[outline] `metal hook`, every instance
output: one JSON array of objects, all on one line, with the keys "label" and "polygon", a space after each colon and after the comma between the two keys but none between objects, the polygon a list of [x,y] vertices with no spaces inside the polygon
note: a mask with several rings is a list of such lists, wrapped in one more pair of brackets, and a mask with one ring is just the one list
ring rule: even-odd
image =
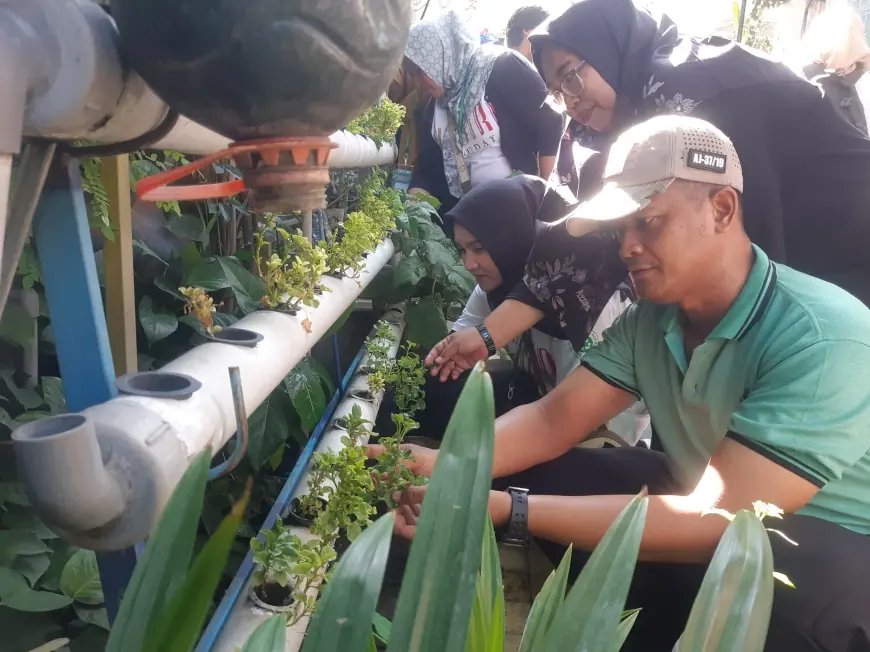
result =
[{"label": "metal hook", "polygon": [[228,459],[209,470],[209,480],[214,480],[229,473],[237,467],[246,453],[248,446],[249,439],[248,422],[246,414],[240,372],[238,367],[229,367],[229,372],[237,429],[235,437],[236,446]]}]

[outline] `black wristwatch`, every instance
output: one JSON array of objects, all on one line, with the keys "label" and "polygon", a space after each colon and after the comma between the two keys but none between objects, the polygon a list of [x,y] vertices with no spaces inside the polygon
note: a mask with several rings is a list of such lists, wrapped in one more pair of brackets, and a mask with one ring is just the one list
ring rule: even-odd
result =
[{"label": "black wristwatch", "polygon": [[525,547],[529,546],[528,521],[528,490],[524,488],[510,487],[506,491],[511,497],[511,512],[510,517],[506,524],[497,530],[498,541],[507,545]]},{"label": "black wristwatch", "polygon": [[494,356],[497,352],[494,342],[488,330],[485,325],[481,324],[475,327],[481,336],[487,348],[489,356]]}]

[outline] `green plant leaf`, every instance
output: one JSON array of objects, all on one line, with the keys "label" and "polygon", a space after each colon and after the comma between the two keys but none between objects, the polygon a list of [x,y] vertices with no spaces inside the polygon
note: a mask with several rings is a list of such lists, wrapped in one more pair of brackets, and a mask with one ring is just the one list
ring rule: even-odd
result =
[{"label": "green plant leaf", "polygon": [[549,575],[537,597],[535,598],[525,624],[521,642],[518,652],[535,652],[540,649],[556,614],[563,604],[566,594],[572,551],[572,547],[569,547],[557,568]]},{"label": "green plant leaf", "polygon": [[284,652],[286,644],[286,617],[279,614],[269,618],[260,625],[257,628],[239,652]]},{"label": "green plant leaf", "polygon": [[168,267],[169,263],[162,258],[156,253],[146,244],[142,241],[134,238],[133,243],[134,248],[139,250],[143,254],[156,260],[160,262],[164,265]]},{"label": "green plant leaf", "polygon": [[441,340],[448,335],[448,331],[443,313],[431,295],[416,301],[412,301],[407,304],[405,319],[406,323],[406,335],[408,339],[417,343],[426,351],[430,349]]},{"label": "green plant leaf", "polygon": [[265,292],[265,286],[261,280],[243,267],[234,257],[216,257],[204,261],[191,268],[185,276],[183,285],[197,287],[209,292],[230,288],[233,293],[239,307],[242,311],[248,313],[258,309],[261,298]]},{"label": "green plant leaf", "polygon": [[684,632],[675,648],[675,652],[759,652],[763,650],[768,628],[774,594],[773,558],[768,535],[761,520],[748,511],[740,510],[728,527],[718,545],[693,606]]},{"label": "green plant leaf", "polygon": [[8,301],[0,319],[0,338],[10,343],[26,349],[32,346],[36,336],[35,321],[21,304],[15,301]]},{"label": "green plant leaf", "polygon": [[61,592],[77,601],[87,605],[98,605],[104,603],[104,599],[95,552],[88,550],[79,550],[65,564],[60,580],[60,588]]},{"label": "green plant leaf", "polygon": [[393,281],[395,289],[401,289],[406,292],[410,292],[416,286],[419,281],[427,276],[427,270],[423,261],[414,253],[411,255],[404,257],[399,263],[396,268],[393,277]]},{"label": "green plant leaf", "polygon": [[332,378],[329,372],[322,362],[310,355],[305,358],[307,362],[318,375],[327,393],[330,397],[335,393],[336,388]]},{"label": "green plant leaf", "polygon": [[110,624],[108,618],[107,610],[103,607],[95,607],[74,603],[74,607],[77,617],[84,622],[90,624],[94,625],[106,631],[110,631]]},{"label": "green plant leaf", "polygon": [[639,609],[633,609],[623,613],[622,618],[617,629],[617,635],[615,644],[612,648],[612,652],[617,652],[621,649],[631,630],[641,610]]},{"label": "green plant leaf", "polygon": [[0,481],[0,505],[10,504],[28,507],[30,506],[30,502],[26,495],[26,491],[22,483],[10,481]]},{"label": "green plant leaf", "polygon": [[611,526],[591,556],[564,602],[556,614],[541,649],[551,650],[580,649],[610,651],[614,643],[636,564],[648,506],[648,499],[644,494],[634,497]]},{"label": "green plant leaf", "polygon": [[305,430],[309,432],[313,430],[326,409],[327,401],[319,376],[315,370],[308,364],[307,360],[303,359],[291,372],[284,382],[288,394]]},{"label": "green plant leaf", "polygon": [[4,652],[28,652],[48,641],[61,637],[64,633],[62,627],[54,622],[50,614],[46,613],[16,611],[8,607],[0,606],[0,630],[2,634],[3,648]]},{"label": "green plant leaf", "polygon": [[178,589],[171,594],[157,619],[150,623],[142,651],[158,650],[162,652],[190,652],[195,645],[212,604],[213,597],[226,565],[231,548],[246,511],[250,495],[250,483],[242,499],[234,505],[232,510],[196,557]]},{"label": "green plant leaf", "polygon": [[50,562],[51,556],[47,552],[39,555],[25,555],[17,557],[11,568],[24,576],[31,588],[34,587],[50,566]]},{"label": "green plant leaf", "polygon": [[355,312],[355,308],[352,303],[348,308],[332,325],[326,332],[322,338],[324,340],[340,331],[344,326],[350,317]]},{"label": "green plant leaf", "polygon": [[398,600],[389,649],[405,652],[459,652],[464,650],[469,626],[469,614],[473,603],[488,505],[492,471],[494,440],[494,406],[491,380],[480,364],[476,366],[467,381],[449,423],[428,488],[425,502],[416,531]]},{"label": "green plant leaf", "polygon": [[120,606],[105,652],[142,652],[146,632],[151,624],[157,619],[169,597],[185,578],[190,563],[206,486],[210,461],[210,451],[206,450],[196,457],[175,489],[137,564]]},{"label": "green plant leaf", "polygon": [[339,650],[343,652],[366,652],[389,553],[395,516],[390,512],[365,530],[350,546],[332,572],[331,578],[324,588],[319,605],[313,616],[302,651],[307,652],[331,652]]},{"label": "green plant leaf", "polygon": [[35,535],[23,530],[0,530],[0,566],[6,566],[11,565],[18,556],[25,555],[38,555],[43,553],[50,552],[50,548]]},{"label": "green plant leaf", "polygon": [[380,641],[385,644],[389,642],[390,634],[392,628],[392,624],[390,620],[378,613],[375,613],[372,620],[375,637]]},{"label": "green plant leaf", "polygon": [[500,559],[494,531],[491,521],[488,517],[483,537],[481,566],[477,581],[474,604],[472,609],[468,638],[466,642],[466,652],[504,652],[504,601]]},{"label": "green plant leaf", "polygon": [[60,593],[60,578],[67,562],[78,549],[62,539],[55,539],[50,542],[51,550],[50,566],[39,582],[39,588]]},{"label": "green plant leaf", "polygon": [[299,420],[292,402],[285,388],[279,385],[256,410],[249,418],[249,439],[247,451],[247,457],[255,469],[261,468],[280,446],[291,437],[304,445],[306,438],[301,429]]},{"label": "green plant leaf", "polygon": [[431,267],[433,277],[440,279],[446,279],[452,271],[454,266],[459,258],[455,250],[448,249],[444,244],[435,240],[424,239],[421,247],[426,260]]},{"label": "green plant leaf", "polygon": [[72,598],[47,591],[36,591],[32,590],[24,576],[20,573],[10,568],[0,567],[0,604],[19,611],[38,612],[53,611],[67,606],[73,603]]},{"label": "green plant leaf", "polygon": [[[24,387],[19,387],[15,380],[13,370],[3,370],[0,374],[10,392],[25,410],[33,410],[43,405],[43,399],[35,390]],[[24,415],[19,415],[19,418]]]},{"label": "green plant leaf", "polygon": [[172,335],[178,329],[178,319],[175,315],[155,305],[150,296],[144,296],[141,300],[139,306],[139,320],[148,341],[151,345]]},{"label": "green plant leaf", "polygon": [[[44,541],[57,539],[58,535],[50,529],[38,516],[32,508],[22,507],[11,503],[5,504],[0,512],[0,518],[5,529],[12,530],[22,530],[34,535]],[[0,503],[4,502],[0,499]]]},{"label": "green plant leaf", "polygon": [[61,379],[57,377],[47,376],[42,376],[41,383],[44,403],[49,407],[49,411],[53,415],[65,413],[67,410],[65,396]]},{"label": "green plant leaf", "polygon": [[203,223],[198,217],[188,214],[184,214],[180,216],[171,216],[167,222],[167,226],[173,234],[184,240],[191,240],[205,244],[209,242],[209,237],[208,233],[205,229]]}]

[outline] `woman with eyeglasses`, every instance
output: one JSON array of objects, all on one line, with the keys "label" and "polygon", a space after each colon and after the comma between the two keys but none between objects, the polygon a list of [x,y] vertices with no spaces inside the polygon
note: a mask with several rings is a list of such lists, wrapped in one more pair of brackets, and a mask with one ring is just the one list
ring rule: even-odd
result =
[{"label": "woman with eyeglasses", "polygon": [[[573,121],[593,136],[585,141],[604,152],[621,129],[660,113],[684,113],[710,121],[730,137],[740,155],[744,180],[743,206],[745,227],[752,240],[774,260],[838,285],[870,305],[870,159],[870,141],[848,123],[817,87],[784,66],[751,49],[717,37],[700,41],[680,36],[674,23],[664,15],[657,19],[628,0],[580,0],[561,15],[543,25],[530,37],[534,61],[550,92],[560,97]],[[531,326],[545,314],[555,314],[573,343],[583,342],[611,292],[626,277],[615,244],[592,236],[572,239],[561,222],[537,237],[522,286],[487,319],[485,326],[497,347]],[[436,345],[428,358],[444,380],[486,354],[486,346],[479,332],[469,328]],[[582,174],[587,188],[595,187],[602,169],[600,154],[596,165],[585,165]],[[563,273],[565,259],[574,261],[571,276]]]},{"label": "woman with eyeglasses", "polygon": [[481,45],[479,37],[453,10],[416,24],[411,29],[403,63],[406,80],[432,98],[418,121],[418,155],[410,192],[423,191],[439,199],[444,213],[472,188],[486,181],[505,178],[516,172],[549,178],[554,168],[564,127],[563,114],[548,100],[546,86],[530,62],[517,52],[494,45]]}]

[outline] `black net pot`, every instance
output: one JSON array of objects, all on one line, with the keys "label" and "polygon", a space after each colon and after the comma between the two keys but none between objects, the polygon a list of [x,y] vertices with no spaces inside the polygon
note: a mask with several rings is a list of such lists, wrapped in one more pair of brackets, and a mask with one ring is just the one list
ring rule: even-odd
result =
[{"label": "black net pot", "polygon": [[283,137],[324,136],[344,127],[352,119],[376,101],[388,86],[399,65],[405,47],[412,18],[411,2],[404,0],[166,0],[112,0],[112,12],[118,24],[124,58],[173,109],[235,141]]}]

